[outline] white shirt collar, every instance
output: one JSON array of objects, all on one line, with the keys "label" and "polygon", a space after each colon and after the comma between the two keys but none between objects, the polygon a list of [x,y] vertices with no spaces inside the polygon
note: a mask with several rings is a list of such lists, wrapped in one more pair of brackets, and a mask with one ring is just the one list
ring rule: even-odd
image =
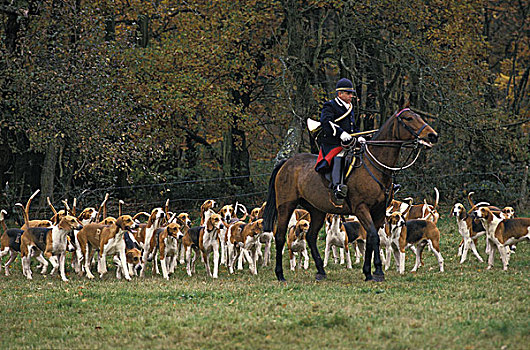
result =
[{"label": "white shirt collar", "polygon": [[344,106],[347,108],[345,109],[350,109],[351,104],[347,103],[341,99],[337,96],[335,99],[338,104],[342,106]]}]

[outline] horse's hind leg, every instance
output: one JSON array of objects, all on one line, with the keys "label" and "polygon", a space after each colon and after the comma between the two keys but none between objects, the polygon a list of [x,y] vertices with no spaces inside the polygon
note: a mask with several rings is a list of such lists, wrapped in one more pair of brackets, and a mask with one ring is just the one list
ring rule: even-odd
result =
[{"label": "horse's hind leg", "polygon": [[322,280],[326,278],[326,274],[324,270],[323,263],[319,252],[317,248],[317,239],[318,233],[324,222],[325,217],[326,213],[314,209],[310,211],[311,221],[309,230],[306,236],[306,239],[310,248],[313,259],[317,268],[316,280]]},{"label": "horse's hind leg", "polygon": [[283,270],[282,262],[283,258],[282,252],[286,241],[286,233],[288,224],[291,216],[293,212],[297,205],[297,202],[288,202],[290,203],[285,203],[279,206],[278,210],[277,229],[275,233],[276,255],[276,262],[275,273],[279,281],[285,281]]}]

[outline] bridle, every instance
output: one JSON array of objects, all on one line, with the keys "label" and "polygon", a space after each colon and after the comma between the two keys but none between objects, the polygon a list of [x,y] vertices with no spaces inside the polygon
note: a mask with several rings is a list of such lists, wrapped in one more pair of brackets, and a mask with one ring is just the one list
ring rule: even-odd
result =
[{"label": "bridle", "polygon": [[[411,111],[410,108],[404,108],[404,109],[397,113],[395,117],[398,121],[401,126],[402,126],[410,133],[414,136],[417,141],[420,137],[421,132],[429,125],[426,123],[416,131],[412,129],[409,125],[404,122],[400,115],[404,112],[407,111]],[[399,136],[399,128],[398,130],[398,138]]]},{"label": "bridle", "polygon": [[[405,108],[395,114],[395,118],[402,127],[414,136],[414,140],[384,140],[366,141],[361,144],[361,151],[365,151],[369,157],[368,160],[375,166],[372,162],[372,160],[382,168],[392,171],[398,171],[406,169],[412,166],[417,160],[421,152],[420,141],[420,134],[429,125],[425,123],[416,131],[403,121],[401,114],[406,111],[410,111],[410,108]],[[406,162],[410,159],[415,150],[416,154],[413,160],[409,164],[399,167],[391,167],[384,164],[377,159],[369,149],[369,145],[373,146],[390,147],[398,147],[413,148],[413,152],[411,152]],[[399,138],[399,127],[397,131]]]},{"label": "bridle", "polygon": [[[369,174],[383,190],[385,194],[386,202],[390,198],[391,186],[387,188],[373,173],[364,160],[366,158],[373,167],[384,175],[392,177],[392,184],[394,181],[394,176],[393,172],[406,169],[412,166],[418,159],[422,149],[419,134],[428,126],[427,122],[416,131],[404,122],[401,116],[402,112],[410,111],[410,108],[405,108],[393,115],[402,127],[415,137],[413,140],[379,140],[361,141],[360,157],[361,163],[359,166],[363,166]],[[370,150],[368,146],[390,147],[399,148],[410,148],[414,149],[410,153],[405,163],[406,164],[414,153],[416,153],[414,159],[409,164],[399,167],[391,167],[384,164],[376,158]],[[398,127],[396,136],[399,138],[399,129]],[[384,171],[386,170],[391,170],[390,174]],[[346,178],[349,174],[349,170],[346,176]]]}]

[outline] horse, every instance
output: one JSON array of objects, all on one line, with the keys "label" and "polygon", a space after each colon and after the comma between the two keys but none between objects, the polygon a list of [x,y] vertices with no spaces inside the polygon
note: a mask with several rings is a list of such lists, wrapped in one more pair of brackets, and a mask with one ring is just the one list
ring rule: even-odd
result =
[{"label": "horse", "polygon": [[[317,271],[316,280],[322,280],[326,278],[322,260],[317,247],[317,235],[324,222],[326,213],[357,216],[367,233],[367,237],[363,270],[366,281],[383,282],[384,278],[380,253],[380,241],[377,231],[384,223],[387,205],[393,193],[393,173],[403,168],[395,168],[402,148],[414,146],[417,150],[416,160],[422,148],[431,148],[438,140],[438,133],[418,115],[408,108],[403,108],[388,119],[370,140],[361,143],[360,165],[354,168],[345,181],[348,188],[348,194],[343,205],[337,206],[332,202],[328,179],[314,170],[317,156],[309,153],[300,153],[279,162],[272,171],[269,183],[267,200],[264,212],[264,232],[273,232],[275,221],[277,224],[275,233],[276,251],[276,262],[275,273],[278,281],[285,281],[282,264],[282,252],[285,242],[286,232],[289,220],[298,204],[310,212],[311,219],[310,227],[306,237]],[[374,275],[371,274],[372,254],[374,255]]]}]

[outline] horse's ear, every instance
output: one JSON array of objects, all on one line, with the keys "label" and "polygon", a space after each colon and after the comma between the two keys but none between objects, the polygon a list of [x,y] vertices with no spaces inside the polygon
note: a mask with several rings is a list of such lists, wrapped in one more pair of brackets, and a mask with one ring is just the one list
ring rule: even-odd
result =
[{"label": "horse's ear", "polygon": [[399,108],[400,110],[411,107],[410,106],[410,102],[409,98],[404,95],[406,94],[402,94],[399,101]]}]

